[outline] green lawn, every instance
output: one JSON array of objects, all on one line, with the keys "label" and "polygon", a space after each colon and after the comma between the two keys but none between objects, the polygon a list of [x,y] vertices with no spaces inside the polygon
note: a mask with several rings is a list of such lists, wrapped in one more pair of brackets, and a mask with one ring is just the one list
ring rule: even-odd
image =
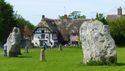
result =
[{"label": "green lawn", "polygon": [[117,48],[118,64],[119,65],[111,66],[88,66],[81,63],[82,61],[82,52],[81,48],[64,48],[63,51],[59,51],[55,48],[56,49],[47,49],[46,52],[46,61],[44,62],[40,62],[39,59],[39,55],[40,49],[38,48],[33,48],[35,49],[30,49],[30,51],[27,55],[27,53],[24,53],[24,49],[22,49],[22,54],[24,54],[20,56],[15,58],[4,57],[3,54],[3,52],[1,48],[0,51],[0,71],[125,71],[125,48]]}]

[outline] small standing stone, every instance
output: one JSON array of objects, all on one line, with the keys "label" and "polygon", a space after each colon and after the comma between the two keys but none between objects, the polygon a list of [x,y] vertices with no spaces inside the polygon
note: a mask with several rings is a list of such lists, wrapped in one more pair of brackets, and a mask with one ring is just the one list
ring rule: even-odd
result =
[{"label": "small standing stone", "polygon": [[25,52],[28,53],[28,47],[25,47]]},{"label": "small standing stone", "polygon": [[26,41],[25,52],[28,53],[29,51],[28,50],[30,46],[30,40],[29,39],[25,39]]},{"label": "small standing stone", "polygon": [[45,50],[43,49],[41,49],[40,54],[40,61],[45,61]]},{"label": "small standing stone", "polygon": [[61,51],[62,51],[62,46],[60,44],[58,50]]}]

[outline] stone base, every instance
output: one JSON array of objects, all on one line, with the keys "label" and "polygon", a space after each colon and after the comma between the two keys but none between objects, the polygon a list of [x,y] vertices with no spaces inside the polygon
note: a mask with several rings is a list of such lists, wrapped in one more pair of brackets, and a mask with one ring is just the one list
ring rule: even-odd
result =
[{"label": "stone base", "polygon": [[7,56],[12,57],[18,57],[16,56],[21,55],[21,51],[19,47],[16,45],[12,45],[12,47],[9,52],[9,55]]},{"label": "stone base", "polygon": [[109,58],[103,58],[99,61],[94,60],[90,60],[84,64],[91,65],[115,65],[117,62],[117,57],[111,57]]}]

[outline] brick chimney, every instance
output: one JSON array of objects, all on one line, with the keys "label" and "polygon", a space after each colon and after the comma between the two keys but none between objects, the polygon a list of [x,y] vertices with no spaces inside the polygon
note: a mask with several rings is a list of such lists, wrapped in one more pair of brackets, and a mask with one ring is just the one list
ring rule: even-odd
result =
[{"label": "brick chimney", "polygon": [[45,15],[42,15],[42,20],[45,20]]},{"label": "brick chimney", "polygon": [[118,16],[122,16],[122,8],[120,8],[122,7],[118,8],[117,12]]},{"label": "brick chimney", "polygon": [[64,19],[68,19],[68,17],[65,13],[64,18]]}]

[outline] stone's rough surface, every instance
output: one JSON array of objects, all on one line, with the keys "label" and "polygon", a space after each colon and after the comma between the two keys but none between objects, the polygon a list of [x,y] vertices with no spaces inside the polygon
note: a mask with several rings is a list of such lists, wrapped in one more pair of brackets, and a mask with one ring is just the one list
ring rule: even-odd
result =
[{"label": "stone's rough surface", "polygon": [[29,39],[25,38],[25,45],[26,43],[25,48],[25,52],[28,53],[28,48],[32,47],[31,46],[31,43]]},{"label": "stone's rough surface", "polygon": [[60,45],[59,44],[58,51],[62,51],[62,48],[64,48]]},{"label": "stone's rough surface", "polygon": [[7,56],[14,57],[19,56],[17,55],[21,54],[20,50],[21,36],[20,29],[16,27],[14,27],[12,33],[11,32],[8,38],[7,37],[7,42],[4,44],[7,44]]},{"label": "stone's rough surface", "polygon": [[115,43],[113,39],[110,34],[108,25],[102,25],[104,24],[100,22],[96,20],[97,21],[91,21],[83,23],[81,27],[80,28],[80,39],[82,43],[83,52],[84,56],[84,63],[87,64],[115,64],[117,60],[116,49],[115,50],[116,46]]},{"label": "stone's rough surface", "polygon": [[45,61],[45,49],[41,49],[40,54],[40,61]]}]

